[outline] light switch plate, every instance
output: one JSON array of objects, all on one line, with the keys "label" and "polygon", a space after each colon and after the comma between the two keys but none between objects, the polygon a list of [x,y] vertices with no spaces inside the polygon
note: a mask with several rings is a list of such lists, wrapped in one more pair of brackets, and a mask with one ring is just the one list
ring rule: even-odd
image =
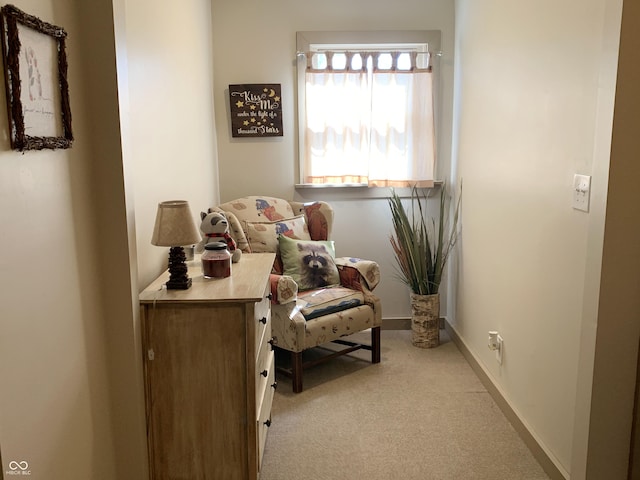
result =
[{"label": "light switch plate", "polygon": [[578,174],[574,174],[573,195],[573,208],[580,211],[589,212],[590,190],[591,176]]}]

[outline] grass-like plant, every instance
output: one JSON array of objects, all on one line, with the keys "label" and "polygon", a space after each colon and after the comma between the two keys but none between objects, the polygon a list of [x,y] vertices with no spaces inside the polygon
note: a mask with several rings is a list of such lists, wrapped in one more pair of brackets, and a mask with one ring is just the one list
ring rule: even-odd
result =
[{"label": "grass-like plant", "polygon": [[400,196],[393,189],[388,200],[392,215],[393,233],[390,238],[398,268],[397,278],[408,286],[414,294],[429,295],[438,293],[445,267],[450,254],[458,239],[458,224],[462,187],[455,205],[455,210],[450,223],[445,183],[440,187],[439,210],[439,217],[437,221],[433,218],[427,219],[428,196],[414,185],[411,191],[409,212],[405,207]]}]

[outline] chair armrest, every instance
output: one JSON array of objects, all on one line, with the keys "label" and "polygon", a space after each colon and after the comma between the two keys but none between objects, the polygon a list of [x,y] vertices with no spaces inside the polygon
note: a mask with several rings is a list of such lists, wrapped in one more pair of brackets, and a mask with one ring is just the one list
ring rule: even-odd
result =
[{"label": "chair armrest", "polygon": [[305,317],[300,313],[295,301],[282,305],[278,304],[273,306],[271,319],[272,335],[275,341],[275,345],[286,350],[294,352],[300,352],[305,349],[306,325]]},{"label": "chair armrest", "polygon": [[337,257],[335,262],[339,272],[341,285],[361,291],[373,291],[380,281],[380,271],[379,266],[376,262],[353,257]]},{"label": "chair armrest", "polygon": [[274,274],[270,274],[270,282],[271,302],[274,304],[284,304],[296,301],[297,297],[298,287],[295,281],[290,276]]}]

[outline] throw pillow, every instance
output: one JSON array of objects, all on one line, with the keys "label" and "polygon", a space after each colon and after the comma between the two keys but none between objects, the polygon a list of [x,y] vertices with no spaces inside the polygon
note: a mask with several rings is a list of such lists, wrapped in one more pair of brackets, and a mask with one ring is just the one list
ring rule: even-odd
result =
[{"label": "throw pillow", "polygon": [[251,252],[255,253],[266,252],[272,252],[274,253],[278,251],[278,237],[281,235],[297,239],[311,240],[305,221],[304,215],[300,215],[289,219],[280,220],[273,222],[246,222],[245,225],[246,236],[250,246]]},{"label": "throw pillow", "polygon": [[291,276],[298,285],[299,291],[325,287],[340,284],[339,274],[335,262],[335,250],[333,241],[322,241],[296,240],[280,235],[279,240],[280,253],[283,265],[283,274]]}]

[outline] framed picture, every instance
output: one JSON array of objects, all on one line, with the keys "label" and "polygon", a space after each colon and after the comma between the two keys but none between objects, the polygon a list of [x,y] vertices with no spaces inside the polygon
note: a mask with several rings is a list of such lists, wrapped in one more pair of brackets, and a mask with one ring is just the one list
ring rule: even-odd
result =
[{"label": "framed picture", "polygon": [[70,148],[73,140],[67,76],[66,40],[67,34],[62,28],[45,22],[20,10],[12,5],[5,5],[0,9],[3,57],[11,147],[18,151],[30,150]]},{"label": "framed picture", "polygon": [[283,136],[281,84],[236,84],[229,86],[229,91],[232,137],[272,137]]}]

